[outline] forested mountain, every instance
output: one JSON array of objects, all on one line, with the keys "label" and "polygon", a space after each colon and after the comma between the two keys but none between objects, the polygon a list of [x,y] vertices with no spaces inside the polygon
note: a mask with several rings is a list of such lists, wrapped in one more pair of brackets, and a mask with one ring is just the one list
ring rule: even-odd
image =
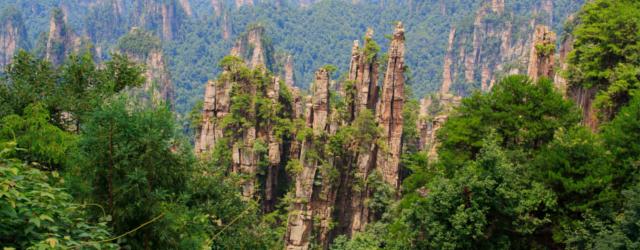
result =
[{"label": "forested mountain", "polygon": [[[161,40],[171,78],[176,90],[176,109],[181,113],[188,111],[195,103],[207,80],[218,74],[219,70],[213,66],[226,55],[237,37],[252,25],[258,24],[265,27],[268,37],[274,46],[274,53],[292,55],[296,85],[305,88],[311,84],[314,70],[326,64],[336,65],[342,73],[347,70],[349,57],[340,51],[350,50],[352,40],[359,39],[368,27],[375,27],[374,39],[381,41],[392,32],[391,24],[396,21],[404,21],[407,31],[407,46],[413,52],[407,55],[407,65],[410,69],[410,85],[418,96],[438,90],[443,78],[443,68],[451,29],[457,29],[452,51],[455,55],[453,65],[464,72],[462,65],[467,65],[469,77],[454,77],[454,87],[466,92],[469,83],[479,89],[486,70],[496,74],[509,68],[526,66],[525,53],[535,24],[551,25],[559,34],[566,18],[577,10],[583,1],[578,0],[492,1],[480,0],[378,1],[368,0],[358,1],[336,0],[314,1],[224,1],[197,0],[181,1],[63,0],[33,1],[13,0],[0,2],[0,8],[14,7],[22,17],[30,17],[23,22],[26,29],[28,45],[35,50],[45,47],[50,18],[55,8],[61,8],[69,29],[82,37],[87,37],[95,46],[98,58],[107,59],[117,40],[135,26],[152,32]],[[508,52],[500,49],[500,39],[511,41]],[[383,50],[387,43],[382,43]]]},{"label": "forested mountain", "polygon": [[0,247],[8,249],[438,249],[636,249],[640,244],[639,212],[640,92],[640,3],[634,0],[533,0],[527,1],[493,0],[426,1],[404,0],[13,0],[0,3],[0,64]]}]

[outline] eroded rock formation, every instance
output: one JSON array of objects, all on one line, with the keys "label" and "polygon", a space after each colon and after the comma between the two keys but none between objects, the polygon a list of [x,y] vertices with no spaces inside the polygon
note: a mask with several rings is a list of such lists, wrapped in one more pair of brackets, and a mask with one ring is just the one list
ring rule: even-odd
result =
[{"label": "eroded rock formation", "polygon": [[193,14],[191,6],[189,0],[179,0],[180,5],[184,11],[187,16],[191,17]]},{"label": "eroded rock formation", "polygon": [[530,19],[514,20],[510,18],[514,13],[523,11],[513,9],[513,5],[505,4],[505,0],[486,0],[481,3],[480,7],[476,12],[472,24],[461,23],[450,29],[450,37],[447,51],[444,58],[443,84],[441,89],[458,96],[465,96],[469,94],[475,89],[479,89],[483,91],[489,91],[494,83],[505,75],[527,73],[531,59],[531,50],[534,43],[534,33],[537,25],[552,25],[553,3],[549,0],[538,2],[524,3],[518,8],[528,8],[525,12],[532,14]]},{"label": "eroded rock formation", "polygon": [[[290,180],[294,186],[285,240],[287,249],[308,249],[314,243],[327,250],[333,237],[342,234],[350,235],[364,230],[369,222],[380,218],[382,212],[370,208],[369,200],[386,185],[397,194],[400,183],[399,164],[402,142],[405,69],[404,27],[398,23],[391,42],[384,80],[378,85],[379,48],[372,38],[372,31],[367,31],[362,48],[356,40],[353,47],[350,69],[346,81],[333,84],[330,78],[330,67],[317,70],[310,97],[301,96],[302,92],[294,86],[292,57],[284,54],[274,58],[270,45],[263,42],[263,28],[251,28],[239,38],[231,52],[235,57],[223,59],[224,70],[218,79],[207,83],[201,125],[196,141],[196,153],[207,158],[222,142],[221,149],[231,148],[231,160],[229,171],[244,177],[240,183],[245,198],[260,198],[265,212],[271,211],[284,194],[276,190]],[[292,134],[280,133],[282,119],[290,120],[292,124],[305,123]],[[353,141],[330,145],[331,139],[339,133],[352,133]],[[340,111],[330,101],[334,97],[345,101]],[[273,76],[269,70],[277,67],[277,75],[283,78]],[[280,174],[286,168],[289,178]],[[242,116],[242,122],[235,120]]]},{"label": "eroded rock formation", "polygon": [[420,100],[419,118],[416,125],[420,136],[419,143],[419,150],[425,150],[428,154],[430,161],[436,160],[438,156],[437,151],[438,141],[436,137],[438,131],[445,123],[453,109],[460,104],[461,97],[453,95],[449,93],[441,91],[440,93],[428,96]]},{"label": "eroded rock formation", "polygon": [[0,71],[4,70],[4,67],[10,63],[15,53],[20,49],[28,49],[27,35],[21,14],[14,8],[6,8],[0,15]]},{"label": "eroded rock formation", "polygon": [[236,40],[235,44],[231,50],[230,55],[242,58],[246,61],[249,67],[255,68],[261,65],[270,70],[273,70],[272,65],[274,59],[273,58],[272,48],[270,44],[265,44],[263,37],[264,35],[264,27],[258,26],[250,28]]},{"label": "eroded rock formation", "polygon": [[[314,226],[318,231],[318,242],[327,242],[335,194],[331,184],[326,178],[319,188],[315,183],[317,175],[328,176],[316,173],[321,170],[322,161],[326,156],[323,149],[327,137],[322,135],[330,132],[328,119],[330,115],[329,94],[329,73],[324,69],[320,69],[316,74],[315,82],[312,87],[312,95],[311,102],[307,103],[306,117],[306,124],[314,132],[303,141],[300,157],[301,170],[296,175],[294,199],[288,221],[286,236],[286,249],[293,250],[299,250],[308,249],[311,239],[311,233]],[[318,220],[319,224],[314,225],[314,221]]]},{"label": "eroded rock formation", "polygon": [[378,151],[377,162],[377,168],[379,168],[385,181],[394,188],[399,188],[399,163],[401,151],[401,143],[403,127],[403,116],[402,112],[404,104],[404,69],[405,71],[404,58],[405,49],[404,44],[405,40],[403,24],[399,22],[394,32],[392,41],[388,51],[388,63],[384,81],[382,85],[381,98],[378,104],[377,115],[379,125],[382,129],[382,137],[385,143],[388,147]]},{"label": "eroded rock formation", "polygon": [[[380,185],[387,185],[397,192],[399,185],[399,158],[402,146],[401,140],[403,119],[401,115],[404,103],[404,28],[400,22],[396,28],[389,48],[387,66],[384,80],[380,87],[377,82],[377,72],[379,64],[375,42],[371,39],[372,31],[367,31],[362,49],[358,41],[354,42],[347,80],[340,85],[344,88],[338,92],[347,102],[345,107],[348,114],[326,114],[323,109],[316,109],[318,101],[328,98],[325,89],[317,89],[317,83],[321,82],[328,87],[324,70],[320,70],[317,76],[312,101],[308,106],[311,112],[307,112],[307,122],[314,130],[314,143],[310,145],[310,140],[305,140],[300,158],[303,169],[296,177],[296,201],[289,216],[286,249],[308,249],[313,234],[317,244],[327,249],[332,237],[341,234],[351,235],[364,230],[367,224],[380,216],[379,211],[372,210],[367,201],[372,198],[375,192],[379,192]],[[321,134],[332,135],[351,125],[364,137],[346,148],[332,153],[333,157],[328,154],[326,146],[318,148],[318,141],[324,144],[324,137],[316,137]],[[314,148],[315,161],[307,162],[308,148]],[[324,159],[320,167],[317,159]],[[325,117],[331,117],[330,122],[325,122]]]},{"label": "eroded rock formation", "polygon": [[201,129],[196,137],[195,148],[196,153],[200,154],[211,151],[218,141],[223,138],[222,118],[226,116],[229,112],[230,96],[231,86],[225,81],[215,82],[217,81],[208,81],[205,90],[205,95],[203,104],[202,121]]},{"label": "eroded rock formation", "polygon": [[142,27],[147,30],[153,31],[163,40],[172,40],[175,36],[185,18],[191,16],[191,8],[187,0],[168,0],[164,1],[146,0],[135,0],[134,5],[134,22],[137,26]]},{"label": "eroded rock formation", "polygon": [[535,29],[533,40],[530,52],[528,71],[528,75],[535,81],[542,77],[545,77],[551,79],[554,77],[554,62],[555,54],[556,34],[550,30],[548,26],[538,25]]},{"label": "eroded rock formation", "polygon": [[119,52],[125,54],[131,59],[141,64],[145,65],[145,71],[144,75],[146,79],[143,89],[152,95],[151,100],[173,103],[173,91],[174,89],[161,46],[161,41],[156,37],[150,33],[134,27],[128,34],[121,38],[117,46]]},{"label": "eroded rock formation", "polygon": [[46,43],[45,58],[55,65],[59,65],[63,63],[66,57],[73,52],[78,52],[83,46],[83,44],[87,45],[88,42],[75,34],[66,23],[64,13],[59,9],[54,9],[50,17],[48,38]]},{"label": "eroded rock formation", "polygon": [[[286,182],[286,176],[281,175],[289,158],[300,153],[300,145],[292,143],[290,138],[285,144],[285,138],[293,135],[277,134],[278,118],[289,119],[301,115],[303,111],[299,90],[284,83],[279,76],[272,75],[268,68],[273,60],[272,49],[263,43],[263,27],[253,27],[239,37],[231,51],[232,56],[228,57],[222,73],[216,81],[209,81],[206,86],[201,125],[196,138],[196,153],[203,158],[209,158],[217,145],[230,149],[231,161],[229,171],[242,176],[242,193],[245,198],[259,198],[265,213],[273,210],[281,193],[279,186]],[[281,100],[281,91],[291,91],[292,100]],[[237,104],[235,111],[230,108],[235,104],[232,96],[241,96],[243,101]],[[240,115],[246,122],[229,122],[229,119],[236,119]]]},{"label": "eroded rock formation", "polygon": [[220,16],[222,12],[222,0],[211,0],[211,4],[215,14],[215,16]]}]

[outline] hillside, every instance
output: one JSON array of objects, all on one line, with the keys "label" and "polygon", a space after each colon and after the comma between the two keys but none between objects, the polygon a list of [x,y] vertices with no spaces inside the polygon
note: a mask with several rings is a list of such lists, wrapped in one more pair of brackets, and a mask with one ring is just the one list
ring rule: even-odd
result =
[{"label": "hillside", "polygon": [[[340,72],[347,72],[349,57],[339,51],[350,50],[352,40],[360,39],[367,27],[377,27],[373,38],[381,42],[393,31],[389,28],[394,21],[404,21],[407,31],[407,46],[414,52],[407,55],[407,65],[410,70],[410,86],[418,97],[438,90],[443,80],[443,69],[451,29],[457,29],[451,51],[458,54],[465,47],[475,59],[471,60],[472,76],[455,81],[455,86],[471,85],[475,88],[480,88],[483,70],[488,66],[490,72],[498,74],[497,65],[486,65],[483,61],[494,61],[496,54],[511,54],[502,60],[510,67],[523,67],[526,63],[522,51],[531,38],[532,25],[539,24],[551,25],[557,33],[561,33],[565,19],[579,8],[581,1],[506,1],[497,13],[489,5],[496,1],[474,0],[450,1],[433,0],[425,1],[347,1],[340,0],[314,1],[210,1],[201,0],[181,1],[161,1],[81,0],[55,0],[34,2],[21,0],[0,3],[0,8],[16,6],[23,16],[31,17],[25,23],[30,48],[43,47],[40,37],[48,31],[47,25],[52,8],[60,6],[71,29],[80,35],[88,37],[95,46],[99,57],[106,59],[117,40],[135,26],[151,31],[163,41],[163,48],[171,78],[176,90],[176,109],[184,114],[194,105],[206,82],[220,72],[213,66],[229,51],[237,36],[243,33],[249,25],[259,24],[265,27],[267,35],[274,47],[274,53],[292,55],[296,85],[306,89],[313,80],[313,70],[326,64],[336,65]],[[514,41],[508,51],[500,51],[496,39]],[[452,65],[463,65],[465,59],[456,57]],[[493,34],[492,30],[512,30],[504,34]],[[475,33],[481,32],[488,35],[474,38]]]}]

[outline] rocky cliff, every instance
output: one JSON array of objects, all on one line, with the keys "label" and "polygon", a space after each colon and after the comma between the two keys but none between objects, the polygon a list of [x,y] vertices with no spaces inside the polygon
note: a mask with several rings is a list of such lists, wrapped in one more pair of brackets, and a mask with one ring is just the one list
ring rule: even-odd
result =
[{"label": "rocky cliff", "polygon": [[[428,151],[432,160],[437,157],[436,152],[437,144],[436,135],[437,131],[444,123],[452,110],[459,102],[462,96],[466,96],[473,90],[489,91],[502,76],[513,74],[527,74],[535,80],[541,77],[561,79],[560,75],[555,73],[556,43],[556,36],[549,26],[553,23],[554,3],[550,0],[527,2],[506,2],[502,0],[483,0],[471,21],[454,24],[450,29],[447,48],[444,56],[441,87],[439,93],[428,96],[421,100],[420,117],[417,125],[420,135],[421,149]],[[567,51],[561,48],[561,56],[566,57]],[[564,88],[561,81],[559,88]]]},{"label": "rocky cliff", "polygon": [[544,77],[551,79],[555,76],[554,71],[555,64],[554,64],[556,40],[556,34],[547,26],[537,25],[534,33],[532,45],[530,51],[528,74],[533,81],[537,81],[539,78]]},{"label": "rocky cliff", "polygon": [[246,29],[248,30],[239,36],[230,52],[231,55],[244,59],[247,63],[249,67],[254,68],[260,66],[266,67],[268,70],[273,71],[274,63],[274,57],[272,45],[266,41],[264,35],[265,29],[261,26],[253,26]]},{"label": "rocky cliff", "polygon": [[48,38],[47,36],[45,51],[45,58],[55,65],[59,65],[62,64],[67,56],[72,53],[77,52],[84,48],[91,48],[90,43],[87,39],[79,36],[71,30],[66,21],[65,15],[61,9],[54,9],[51,14],[49,25]]},{"label": "rocky cliff", "polygon": [[[369,202],[377,192],[390,191],[389,197],[395,197],[400,187],[399,164],[402,142],[405,71],[404,28],[400,22],[396,28],[389,48],[387,61],[382,62],[378,54],[379,47],[372,38],[372,30],[365,35],[363,46],[354,41],[351,64],[347,79],[339,83],[332,83],[330,68],[324,67],[316,71],[314,82],[309,96],[301,96],[302,91],[293,86],[292,56],[284,54],[275,59],[268,53],[271,49],[263,37],[264,29],[251,28],[238,39],[231,51],[232,56],[222,60],[223,72],[215,81],[209,81],[206,86],[201,127],[196,138],[196,152],[201,158],[219,161],[219,151],[229,150],[230,157],[228,171],[242,177],[241,184],[244,197],[260,199],[264,212],[272,211],[276,203],[283,200],[287,186],[291,184],[288,220],[285,240],[287,249],[308,249],[312,243],[327,248],[334,237],[341,234],[352,234],[363,230],[367,224],[381,216],[379,209],[371,208]],[[386,64],[383,81],[378,83],[378,72],[381,62]],[[268,68],[277,68],[284,78],[271,74]]]},{"label": "rocky cliff", "polygon": [[[537,1],[522,3],[507,3],[503,0],[484,0],[476,11],[472,22],[460,22],[451,26],[450,31],[448,45],[443,64],[443,78],[441,90],[461,96],[467,95],[474,89],[488,91],[496,81],[504,75],[513,74],[528,74],[530,62],[538,51],[532,49],[532,44],[539,44],[546,49],[551,49],[550,44],[555,42],[555,37],[552,38],[550,29],[541,30],[535,27],[544,27],[553,24],[554,5],[551,0]],[[553,57],[548,57],[552,61],[538,62],[534,64],[548,64],[546,65],[536,65],[535,70],[553,70]],[[543,73],[547,75],[553,75],[552,71]],[[539,38],[544,40],[534,40]]]},{"label": "rocky cliff", "polygon": [[192,15],[192,11],[189,2],[185,0],[169,0],[165,1],[147,0],[135,0],[133,4],[134,6],[131,16],[132,21],[135,25],[154,32],[156,34],[163,40],[171,40],[176,37],[179,29],[186,19]]},{"label": "rocky cliff", "polygon": [[[280,76],[273,75],[269,69],[274,68],[272,46],[264,41],[264,29],[260,27],[252,27],[239,37],[230,52],[231,56],[224,59],[223,73],[214,81],[209,81],[206,86],[203,113],[203,122],[196,138],[196,153],[206,159],[211,157],[211,153],[223,145],[231,150],[229,171],[244,177],[242,183],[242,193],[247,199],[260,198],[264,212],[271,212],[282,192],[282,187],[286,185],[286,178],[283,174],[287,161],[300,148],[289,140],[285,141],[285,137],[290,136],[277,133],[279,118],[290,120],[295,116],[301,116],[302,111],[293,108],[302,104],[298,95],[299,91],[293,86],[293,82],[285,83]],[[230,122],[230,119],[242,119],[248,122],[236,123]],[[282,94],[287,96],[293,91],[292,99],[283,100]],[[234,101],[239,99],[233,97],[241,97],[242,102]],[[234,132],[228,131],[233,126]],[[288,63],[293,63],[290,57]],[[284,75],[287,75],[285,66]]]},{"label": "rocky cliff", "polygon": [[10,63],[13,56],[19,49],[28,49],[27,35],[21,13],[16,8],[8,8],[0,13],[0,71],[4,69],[4,67]]},{"label": "rocky cliff", "polygon": [[329,74],[325,69],[321,69],[316,72],[316,78],[312,88],[312,96],[305,112],[305,124],[312,130],[312,134],[303,139],[299,162],[301,169],[295,177],[295,187],[294,198],[289,215],[286,236],[286,249],[308,249],[314,227],[317,232],[319,242],[327,242],[329,235],[332,211],[335,200],[335,192],[332,184],[328,178],[322,179],[320,186],[316,182],[318,176],[328,176],[327,167],[323,167],[328,156],[324,149],[327,139],[326,135],[330,133],[329,126],[330,109],[329,96]]},{"label": "rocky cliff", "polygon": [[388,184],[397,189],[399,188],[399,163],[402,144],[403,118],[402,114],[404,103],[404,86],[405,78],[404,74],[405,68],[404,60],[405,48],[404,44],[405,40],[404,29],[402,22],[398,23],[394,32],[392,41],[387,52],[388,56],[387,69],[381,91],[380,99],[378,103],[377,115],[378,123],[382,130],[382,137],[383,141],[388,147],[378,151],[377,160],[377,167],[380,168],[383,178]]},{"label": "rocky cliff", "polygon": [[166,61],[161,45],[161,40],[154,35],[139,28],[133,28],[130,32],[121,38],[118,42],[117,47],[117,51],[126,55],[131,59],[145,66],[145,75],[146,81],[143,87],[145,93],[149,93],[152,100],[166,102],[170,104],[173,102],[173,93],[174,89],[169,72],[167,68]]},{"label": "rocky cliff", "polygon": [[[328,114],[322,109],[315,109],[318,102],[325,106],[324,99],[329,100],[324,89],[328,84],[325,70],[318,71],[310,110],[307,114],[307,123],[314,128],[313,140],[305,140],[301,156],[302,170],[295,178],[296,188],[296,201],[292,206],[287,230],[286,249],[308,249],[313,240],[326,249],[332,238],[341,234],[351,235],[365,229],[366,224],[380,217],[379,211],[371,208],[369,202],[375,193],[383,190],[399,190],[399,157],[401,149],[402,119],[401,113],[404,103],[404,29],[400,22],[395,30],[388,54],[388,58],[384,81],[378,86],[377,72],[379,63],[375,42],[371,38],[372,31],[367,31],[362,48],[354,41],[350,69],[342,91],[346,106],[342,112],[347,111],[346,115],[331,115],[331,112],[338,113],[330,108]],[[344,136],[345,131],[352,131],[359,134],[355,140],[342,148],[334,149],[317,146],[324,144],[325,136],[330,138]],[[308,162],[308,148],[313,148],[314,161]],[[327,117],[331,117],[329,122],[325,121]],[[381,188],[388,185],[389,189]],[[320,82],[322,88],[317,87]]]}]

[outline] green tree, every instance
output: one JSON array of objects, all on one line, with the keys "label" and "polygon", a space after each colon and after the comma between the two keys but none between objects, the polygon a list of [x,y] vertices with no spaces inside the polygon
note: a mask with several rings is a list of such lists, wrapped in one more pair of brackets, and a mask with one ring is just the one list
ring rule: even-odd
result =
[{"label": "green tree", "polygon": [[570,54],[568,76],[570,84],[595,89],[601,91],[596,98],[596,104],[601,110],[605,119],[609,121],[631,98],[631,92],[640,89],[640,38],[640,2],[633,0],[598,0],[585,4],[578,16],[578,22],[573,31],[575,39],[574,48]]},{"label": "green tree", "polygon": [[555,194],[541,183],[533,180],[525,165],[509,162],[505,152],[499,147],[500,142],[495,136],[483,141],[477,160],[469,162],[452,178],[440,176],[427,184],[419,197],[402,209],[398,219],[391,225],[386,240],[390,249],[507,249],[530,248],[541,245],[534,240],[542,228],[550,222],[549,212],[556,208]]},{"label": "green tree", "polygon": [[56,81],[56,72],[52,67],[50,63],[39,59],[28,53],[21,50],[14,56],[12,63],[8,65],[0,82],[0,118],[12,114],[16,114],[20,115],[30,103],[43,102],[52,115],[59,114],[59,109],[55,103],[56,99],[51,96],[55,93]]},{"label": "green tree", "polygon": [[614,162],[613,166],[616,170],[614,186],[619,190],[625,189],[629,185],[635,182],[636,178],[640,175],[639,166],[640,168],[640,145],[639,141],[640,135],[640,95],[636,95],[626,107],[622,108],[616,117],[609,123],[603,126],[602,131],[602,136],[608,149],[612,152],[614,158]]},{"label": "green tree", "polygon": [[90,216],[87,212],[87,205],[76,204],[70,195],[58,186],[64,181],[56,172],[44,172],[20,160],[12,158],[16,150],[16,142],[0,142],[0,246],[7,248],[28,249],[118,249],[115,245],[103,241],[112,236],[107,225],[108,216],[104,215],[100,217],[99,221],[92,221]]},{"label": "green tree", "polygon": [[555,192],[558,198],[558,208],[554,213],[553,224],[554,240],[560,244],[566,240],[563,229],[575,227],[574,221],[583,219],[588,214],[605,218],[614,211],[618,194],[612,187],[612,182],[616,172],[612,165],[612,157],[607,151],[604,143],[600,137],[581,126],[567,130],[559,129],[556,133],[554,140],[547,145],[537,156],[533,164],[534,173],[538,176],[538,180],[544,183]]},{"label": "green tree", "polygon": [[50,123],[50,118],[48,112],[42,103],[34,103],[26,107],[21,116],[15,114],[4,117],[0,121],[0,142],[15,141],[18,147],[26,150],[15,151],[13,156],[27,162],[30,162],[41,169],[59,170],[67,164],[69,155],[73,153],[77,141],[76,137]]},{"label": "green tree", "polygon": [[474,160],[481,149],[483,138],[494,129],[499,139],[499,145],[504,148],[511,157],[518,151],[526,156],[539,149],[552,140],[556,129],[572,127],[578,122],[579,116],[574,105],[555,91],[552,83],[546,79],[533,84],[526,76],[510,76],[497,83],[491,92],[484,94],[477,92],[467,98],[463,99],[462,103],[438,132],[438,138],[441,143],[438,152],[440,160],[447,166],[447,171],[454,171],[467,160]]},{"label": "green tree", "polygon": [[126,244],[136,248],[173,248],[180,244],[181,235],[163,235],[161,225],[172,218],[170,208],[173,202],[178,202],[185,189],[185,183],[193,161],[188,149],[182,147],[177,137],[171,112],[163,107],[144,107],[121,97],[108,101],[93,111],[88,118],[80,143],[80,148],[84,161],[84,176],[91,176],[93,185],[93,199],[104,206],[113,219],[112,225],[116,233],[120,234],[130,230],[164,213],[166,217],[158,223],[145,227],[126,237]]}]

